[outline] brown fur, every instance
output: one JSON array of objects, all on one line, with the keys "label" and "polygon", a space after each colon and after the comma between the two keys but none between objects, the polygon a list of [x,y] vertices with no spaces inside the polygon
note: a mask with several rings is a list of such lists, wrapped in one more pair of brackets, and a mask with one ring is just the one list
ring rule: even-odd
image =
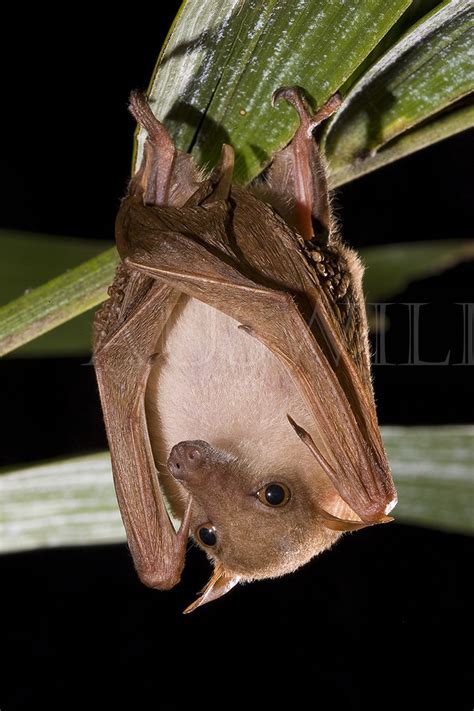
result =
[{"label": "brown fur", "polygon": [[[157,463],[165,463],[173,446],[181,441],[204,440],[222,453],[222,461],[210,459],[206,467],[206,474],[197,487],[187,486],[193,497],[190,531],[194,533],[203,524],[210,522],[216,527],[219,545],[211,550],[202,546],[215,562],[222,562],[226,570],[248,579],[278,576],[292,571],[332,544],[339,535],[317,524],[320,507],[330,510],[338,494],[302,442],[296,437],[285,415],[289,413],[306,427],[318,442],[319,437],[312,418],[300,395],[283,367],[267,348],[241,330],[235,320],[195,299],[186,299],[171,321],[165,342],[159,344],[160,355],[151,373],[147,393],[148,424]],[[273,509],[261,503],[255,495],[264,485],[274,482],[286,483],[292,492],[291,500],[285,507]],[[180,484],[176,485],[162,468],[161,480],[179,515]],[[307,526],[312,519],[316,525]]]},{"label": "brown fur", "polygon": [[[276,94],[295,105],[302,123],[290,144],[273,158],[264,192],[232,186],[233,151],[224,145],[220,163],[208,179],[203,179],[190,157],[178,151],[161,123],[154,118],[143,96],[132,95],[132,112],[148,132],[142,166],[132,180],[117,217],[116,242],[122,261],[110,291],[110,298],[95,318],[94,360],[110,446],[115,485],[132,555],[141,580],[152,588],[167,589],[179,582],[189,534],[199,542],[197,532],[202,525],[216,529],[216,545],[203,546],[216,568],[202,596],[187,611],[227,593],[238,581],[277,576],[294,570],[331,545],[345,531],[385,521],[396,498],[377,423],[370,377],[366,318],[361,287],[362,269],[355,254],[341,243],[334,229],[323,164],[310,131],[338,107],[339,98],[334,97],[313,116],[296,89],[282,89]],[[265,505],[257,493],[270,483],[284,484],[292,493],[284,506],[275,508]],[[177,533],[169,520],[162,489],[182,523]]]}]

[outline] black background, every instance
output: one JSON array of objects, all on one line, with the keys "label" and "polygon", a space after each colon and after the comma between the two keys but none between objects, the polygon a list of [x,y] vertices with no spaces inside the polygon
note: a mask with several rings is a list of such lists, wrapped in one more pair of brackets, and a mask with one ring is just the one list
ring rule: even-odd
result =
[{"label": "black background", "polygon": [[[467,537],[392,524],[346,537],[336,548],[291,577],[235,589],[228,597],[184,618],[181,612],[205,581],[209,571],[201,553],[191,549],[181,585],[169,594],[149,591],[138,583],[125,545],[41,551],[1,557],[2,597],[0,624],[4,655],[0,685],[0,710],[48,708],[101,708],[105,703],[122,708],[171,708],[188,704],[270,703],[289,692],[295,704],[308,703],[317,708],[361,709],[396,705],[457,709],[472,708],[471,590],[467,580],[474,543]],[[29,11],[26,28],[20,10],[11,30],[13,40],[4,58],[4,139],[1,154],[2,226],[53,234],[112,239],[114,217],[128,178],[134,125],[125,108],[130,88],[146,87],[160,47],[178,4],[172,3],[148,13],[139,8],[99,22],[94,13]],[[337,204],[346,239],[355,246],[421,239],[471,238],[472,217],[469,178],[472,161],[472,136],[463,133],[337,191]],[[93,371],[79,358],[38,360],[4,360],[0,374],[3,410],[1,457],[4,464],[16,464],[104,448],[105,440]],[[375,367],[375,384],[381,423],[434,424],[469,422],[472,418],[473,384],[472,367],[394,366]],[[456,361],[462,350],[462,328],[456,303],[472,301],[473,264],[464,264],[410,286],[397,302],[428,302],[422,333],[422,356],[429,361],[442,361],[450,348]],[[408,345],[406,306],[393,306],[388,348],[393,363],[405,362]]]}]

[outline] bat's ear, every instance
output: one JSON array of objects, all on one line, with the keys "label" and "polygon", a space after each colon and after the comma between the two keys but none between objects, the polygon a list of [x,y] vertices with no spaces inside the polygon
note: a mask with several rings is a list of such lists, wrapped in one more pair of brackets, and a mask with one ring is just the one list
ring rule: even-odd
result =
[{"label": "bat's ear", "polygon": [[193,603],[184,610],[184,614],[188,614],[204,604],[215,600],[224,595],[228,592],[241,580],[241,576],[230,575],[219,564],[215,569],[211,578],[195,602]]}]

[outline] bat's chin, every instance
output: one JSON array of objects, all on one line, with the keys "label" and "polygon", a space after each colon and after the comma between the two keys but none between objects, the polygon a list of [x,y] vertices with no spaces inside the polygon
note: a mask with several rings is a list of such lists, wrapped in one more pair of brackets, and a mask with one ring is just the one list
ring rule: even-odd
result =
[{"label": "bat's chin", "polygon": [[241,580],[250,582],[254,580],[260,580],[280,577],[291,573],[310,562],[315,557],[333,546],[343,533],[339,531],[330,530],[325,527],[314,527],[312,530],[308,529],[302,540],[290,542],[283,548],[277,543],[267,540],[264,531],[260,532],[261,542],[254,541],[252,545],[247,544],[244,559],[234,560],[228,555],[223,556],[222,562],[225,568],[232,571],[233,575],[238,575]]}]

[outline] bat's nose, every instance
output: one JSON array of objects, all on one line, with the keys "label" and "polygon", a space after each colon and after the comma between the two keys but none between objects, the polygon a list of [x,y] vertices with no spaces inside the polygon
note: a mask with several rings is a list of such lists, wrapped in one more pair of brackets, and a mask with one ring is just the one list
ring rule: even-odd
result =
[{"label": "bat's nose", "polygon": [[185,441],[179,443],[172,448],[167,463],[167,467],[170,473],[179,481],[186,482],[199,471],[206,457],[206,453],[207,443],[199,440]]}]

